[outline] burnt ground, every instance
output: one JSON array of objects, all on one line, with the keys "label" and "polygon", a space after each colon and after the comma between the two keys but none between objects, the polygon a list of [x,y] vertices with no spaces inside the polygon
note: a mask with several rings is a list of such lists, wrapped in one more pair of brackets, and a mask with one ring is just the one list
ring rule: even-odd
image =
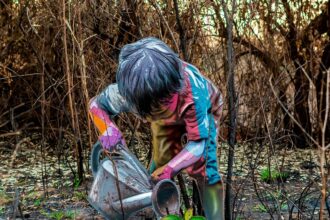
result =
[{"label": "burnt ground", "polygon": [[[33,134],[27,137],[0,139],[0,219],[12,219],[15,215],[16,219],[104,219],[88,204],[87,197],[88,191],[93,178],[90,173],[87,158],[85,162],[86,173],[84,182],[80,184],[74,176],[75,164],[70,141],[65,142],[60,148],[52,145],[50,140],[46,141],[43,147],[40,146],[40,134]],[[320,183],[318,158],[316,149],[307,149],[303,150],[286,148],[270,151],[267,146],[255,146],[247,144],[237,146],[236,152],[233,189],[234,214],[235,219],[318,219],[320,204]],[[220,160],[222,173],[226,172],[227,151],[228,147],[222,143]],[[279,178],[270,180],[265,177],[265,169],[270,162],[272,172],[285,173]],[[139,139],[135,150],[143,162],[146,157],[146,148],[141,146]],[[329,211],[325,209],[325,215],[329,220]],[[188,195],[192,191],[189,184]],[[88,155],[89,149],[85,150],[85,155]],[[270,156],[269,152],[273,152]]]}]

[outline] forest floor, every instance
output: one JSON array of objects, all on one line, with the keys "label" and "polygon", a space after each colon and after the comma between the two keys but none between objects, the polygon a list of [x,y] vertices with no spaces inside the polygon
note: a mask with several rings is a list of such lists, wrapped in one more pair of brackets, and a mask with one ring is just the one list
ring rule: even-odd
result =
[{"label": "forest floor", "polygon": [[[59,149],[55,146],[51,146],[50,141],[46,143],[41,151],[40,134],[35,134],[25,138],[0,140],[0,219],[13,219],[14,215],[18,219],[103,219],[88,203],[87,199],[88,191],[93,179],[88,168],[88,159],[85,163],[86,174],[84,183],[80,184],[74,176],[75,164],[69,142]],[[316,149],[288,149],[284,148],[272,151],[267,146],[239,145],[236,150],[233,187],[234,213],[234,219],[318,219],[320,203],[320,186],[318,158]],[[226,171],[227,153],[228,146],[222,143],[220,160],[222,174]],[[268,172],[266,168],[269,163],[271,164],[271,172],[277,174],[277,180],[267,183]],[[325,214],[329,217],[329,212],[325,208]]]}]

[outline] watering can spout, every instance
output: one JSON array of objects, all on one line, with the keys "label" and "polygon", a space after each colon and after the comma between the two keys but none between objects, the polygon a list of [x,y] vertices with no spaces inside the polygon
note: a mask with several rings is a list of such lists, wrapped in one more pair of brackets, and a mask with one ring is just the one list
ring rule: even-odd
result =
[{"label": "watering can spout", "polygon": [[150,181],[150,176],[143,166],[136,158],[136,157],[126,150],[122,156],[118,157],[113,157],[111,161],[107,160],[102,161],[94,180],[88,198],[91,205],[96,209],[107,219],[134,219],[133,215],[141,210],[152,209],[157,216],[158,217],[162,217],[168,214],[178,214],[180,203],[180,194],[174,182],[170,180],[163,180],[154,185]]},{"label": "watering can spout", "polygon": [[119,200],[113,203],[113,207],[118,213],[123,212],[127,215],[131,215],[130,214],[138,211],[147,207],[148,207],[152,206],[152,202],[151,198],[152,192],[146,192],[148,193],[143,193],[138,195],[123,199],[122,201]]}]

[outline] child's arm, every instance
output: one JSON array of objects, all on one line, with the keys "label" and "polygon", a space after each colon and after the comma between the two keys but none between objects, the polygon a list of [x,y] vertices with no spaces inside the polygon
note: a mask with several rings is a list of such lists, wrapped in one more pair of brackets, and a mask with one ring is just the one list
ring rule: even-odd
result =
[{"label": "child's arm", "polygon": [[185,148],[178,154],[166,165],[165,166],[161,173],[158,174],[157,172],[153,174],[153,178],[156,180],[169,179],[175,176],[181,170],[186,168],[190,166],[199,160],[203,154],[205,149],[205,145],[206,143],[205,139],[203,139],[199,141],[188,141],[188,142]]},{"label": "child's arm", "polygon": [[110,117],[118,114],[119,113],[128,111],[128,108],[124,99],[119,95],[117,84],[113,84],[109,86],[98,95],[90,100],[89,106],[89,110],[90,116],[100,134],[99,139],[104,149],[111,150],[119,143],[122,144],[126,144],[122,134],[118,128],[113,122]]}]

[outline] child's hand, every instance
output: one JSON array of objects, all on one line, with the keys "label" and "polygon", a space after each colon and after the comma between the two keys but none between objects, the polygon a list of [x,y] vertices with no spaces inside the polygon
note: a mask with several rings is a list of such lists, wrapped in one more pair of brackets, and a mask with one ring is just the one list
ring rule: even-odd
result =
[{"label": "child's hand", "polygon": [[166,164],[166,165],[163,166],[156,169],[151,175],[153,181],[156,182],[160,181],[164,179],[168,179],[172,178],[173,172],[173,168],[172,168]]},{"label": "child's hand", "polygon": [[99,138],[100,141],[102,145],[105,150],[111,151],[115,150],[116,145],[121,144],[121,145],[125,145],[125,141],[121,133],[117,127],[111,127],[111,126],[107,128],[107,129]]}]

